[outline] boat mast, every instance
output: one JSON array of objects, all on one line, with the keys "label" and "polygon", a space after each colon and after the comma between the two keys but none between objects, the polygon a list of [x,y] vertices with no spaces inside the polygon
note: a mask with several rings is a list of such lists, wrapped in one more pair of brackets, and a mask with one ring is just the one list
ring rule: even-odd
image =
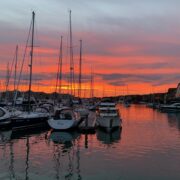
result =
[{"label": "boat mast", "polygon": [[14,79],[14,92],[16,89],[16,81],[17,71],[17,67],[18,53],[18,45],[16,45],[16,49],[15,62],[15,66]]},{"label": "boat mast", "polygon": [[6,85],[5,83],[6,87],[6,90],[5,93],[6,91],[5,98],[6,103],[8,103],[9,95],[8,90],[9,92],[9,84],[10,78],[10,74],[9,61],[7,64],[6,80]]},{"label": "boat mast", "polygon": [[71,95],[75,94],[74,91],[75,90],[74,87],[74,67],[73,56],[73,52],[72,37],[72,31],[71,16],[71,9],[69,12],[70,29],[70,89]]},{"label": "boat mast", "polygon": [[91,66],[91,79],[90,84],[91,82],[90,87],[91,85],[90,90],[90,97],[93,98],[94,96],[94,73]]},{"label": "boat mast", "polygon": [[59,55],[58,64],[58,68],[56,80],[55,93],[54,98],[54,102],[55,104],[57,90],[59,86],[59,94],[61,94],[61,86],[62,72],[62,38],[64,37],[61,36],[60,48]]},{"label": "boat mast", "polygon": [[63,53],[62,55],[63,47],[62,46],[63,36],[61,36],[60,50],[59,58],[60,64],[58,65],[60,65],[59,69],[60,67],[59,78],[59,92],[61,95],[61,89],[62,91],[61,87],[62,89],[62,63]]},{"label": "boat mast", "polygon": [[81,96],[81,85],[82,71],[82,40],[80,40],[80,54],[79,67],[79,82],[78,95],[79,99]]},{"label": "boat mast", "polygon": [[56,81],[55,91],[54,102],[56,98],[57,89],[59,81],[59,77],[60,65],[60,58],[58,61],[58,68],[57,72]]},{"label": "boat mast", "polygon": [[31,51],[30,56],[31,56],[29,68],[30,68],[29,84],[28,99],[29,106],[28,111],[30,111],[30,98],[31,94],[32,80],[32,72],[33,58],[34,43],[34,29],[35,15],[34,10],[32,13],[32,35],[31,39],[32,37],[31,42]]}]

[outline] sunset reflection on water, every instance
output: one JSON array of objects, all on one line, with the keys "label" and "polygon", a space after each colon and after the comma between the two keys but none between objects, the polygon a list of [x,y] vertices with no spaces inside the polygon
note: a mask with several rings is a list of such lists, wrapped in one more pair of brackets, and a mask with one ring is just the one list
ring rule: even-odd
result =
[{"label": "sunset reflection on water", "polygon": [[10,179],[14,178],[19,179],[88,179],[93,179],[139,179],[171,179],[175,180],[180,178],[179,170],[180,162],[180,114],[170,114],[162,113],[152,109],[147,108],[143,105],[133,105],[128,108],[118,105],[123,121],[122,130],[119,129],[109,134],[97,128],[96,134],[81,134],[77,132],[54,132],[48,129],[45,129],[28,132],[14,132],[8,131],[0,132],[0,179]]}]

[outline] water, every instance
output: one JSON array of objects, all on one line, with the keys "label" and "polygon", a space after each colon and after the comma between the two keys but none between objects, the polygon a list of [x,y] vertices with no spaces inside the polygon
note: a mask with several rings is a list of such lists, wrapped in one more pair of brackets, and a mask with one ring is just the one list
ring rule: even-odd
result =
[{"label": "water", "polygon": [[118,130],[110,134],[97,130],[96,134],[89,135],[85,135],[74,132],[69,133],[63,132],[52,132],[48,130],[27,131],[19,133],[10,131],[0,132],[0,180],[8,179],[47,180],[63,179],[70,180],[144,180],[179,180],[180,178],[180,114],[165,114],[141,105],[133,105],[132,107],[126,108],[119,106],[123,121],[123,126],[122,131]]}]

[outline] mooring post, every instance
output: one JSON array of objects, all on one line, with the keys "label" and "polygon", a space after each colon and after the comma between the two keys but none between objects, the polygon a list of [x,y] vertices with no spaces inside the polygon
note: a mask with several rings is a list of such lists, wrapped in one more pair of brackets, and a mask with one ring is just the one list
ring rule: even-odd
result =
[{"label": "mooring post", "polygon": [[86,117],[85,122],[85,127],[88,128],[88,115],[86,115],[85,119]]}]

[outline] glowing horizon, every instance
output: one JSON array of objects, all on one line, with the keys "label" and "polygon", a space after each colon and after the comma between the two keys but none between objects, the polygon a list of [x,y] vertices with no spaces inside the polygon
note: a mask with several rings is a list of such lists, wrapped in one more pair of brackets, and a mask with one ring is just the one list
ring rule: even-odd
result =
[{"label": "glowing horizon", "polygon": [[[1,35],[0,40],[0,72],[1,92],[4,88],[6,73],[7,63],[12,63],[16,44],[19,44],[19,68],[22,60],[24,50],[31,18],[31,14],[32,8],[36,13],[35,46],[33,72],[33,83],[32,90],[36,91],[53,92],[55,89],[55,85],[59,52],[60,35],[63,35],[63,91],[67,93],[69,70],[69,59],[67,51],[69,47],[68,38],[68,9],[72,8],[72,21],[74,58],[76,82],[75,85],[78,90],[77,78],[78,74],[79,46],[79,40],[82,39],[83,43],[83,61],[82,94],[90,94],[90,79],[91,67],[93,67],[95,80],[94,89],[95,96],[106,96],[132,94],[146,94],[154,92],[165,92],[170,88],[175,88],[179,82],[180,78],[180,64],[179,60],[180,50],[180,24],[176,20],[180,15],[177,8],[180,2],[176,0],[170,2],[166,0],[148,1],[136,0],[136,2],[129,0],[118,2],[114,0],[110,2],[98,0],[95,2],[86,2],[79,0],[75,3],[71,0],[68,2],[64,0],[60,2],[54,0],[50,2],[47,0],[33,0],[28,3],[24,1],[7,0],[6,2],[2,2],[2,14],[0,18],[1,27],[0,31]],[[27,57],[23,73],[21,89],[27,89],[28,69],[28,57]],[[13,89],[13,84],[12,82],[9,89]]]}]

